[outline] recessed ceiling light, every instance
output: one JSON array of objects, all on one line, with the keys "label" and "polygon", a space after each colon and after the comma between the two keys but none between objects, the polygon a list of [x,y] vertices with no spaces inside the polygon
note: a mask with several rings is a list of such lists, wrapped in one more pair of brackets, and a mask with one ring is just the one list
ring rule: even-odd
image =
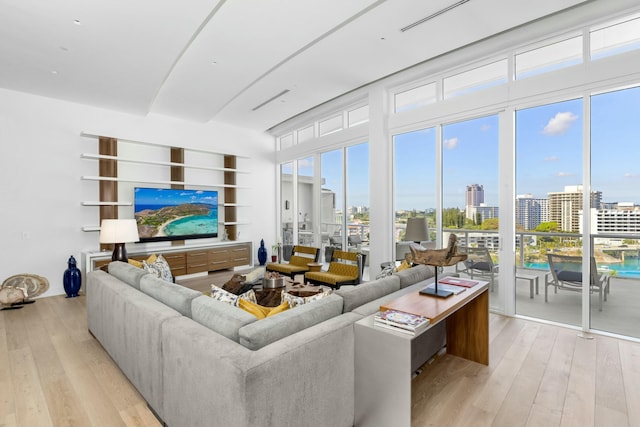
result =
[{"label": "recessed ceiling light", "polygon": [[67,52],[70,50],[66,47],[62,46],[60,46],[60,50],[65,51],[63,52]]},{"label": "recessed ceiling light", "polygon": [[211,61],[211,65],[216,65],[219,63],[216,61]]},{"label": "recessed ceiling light", "polygon": [[72,22],[76,25],[81,25],[81,21],[78,19],[76,19]]},{"label": "recessed ceiling light", "polygon": [[50,72],[52,75],[56,75],[59,73],[55,70],[51,70]]}]

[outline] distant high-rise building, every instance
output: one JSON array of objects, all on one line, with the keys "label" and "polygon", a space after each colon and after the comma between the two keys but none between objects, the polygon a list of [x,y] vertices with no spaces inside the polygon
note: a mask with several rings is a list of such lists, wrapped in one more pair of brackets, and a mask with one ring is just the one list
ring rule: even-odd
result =
[{"label": "distant high-rise building", "polygon": [[482,185],[477,184],[467,185],[466,192],[466,208],[465,212],[466,218],[474,220],[475,209],[472,208],[480,206],[484,203],[484,190]]},{"label": "distant high-rise building", "polygon": [[[571,232],[580,232],[580,216],[582,209],[582,200],[583,202],[582,191],[583,187],[580,185],[575,186],[566,186],[563,192],[553,192],[549,193],[549,221],[557,222],[562,231]],[[591,193],[590,208],[600,209],[602,194],[599,190]]]},{"label": "distant high-rise building", "polygon": [[525,194],[516,196],[515,214],[516,220],[516,224],[518,224],[527,230],[533,230],[541,223],[549,221],[549,199],[533,198],[532,194]]}]

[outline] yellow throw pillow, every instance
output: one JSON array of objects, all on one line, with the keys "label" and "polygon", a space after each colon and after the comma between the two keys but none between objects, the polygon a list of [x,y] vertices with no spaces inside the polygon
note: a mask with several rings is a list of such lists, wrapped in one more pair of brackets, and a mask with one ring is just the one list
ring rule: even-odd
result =
[{"label": "yellow throw pillow", "polygon": [[411,267],[407,262],[406,259],[405,261],[401,261],[403,262],[397,267],[397,271],[401,271],[407,269]]},{"label": "yellow throw pillow", "polygon": [[140,261],[133,259],[128,259],[128,263],[138,268],[143,268],[143,263]]},{"label": "yellow throw pillow", "polygon": [[243,299],[238,300],[238,306],[259,319],[263,319],[272,315],[274,315],[284,311],[289,308],[289,303],[285,302],[275,307],[265,307]]},{"label": "yellow throw pillow", "polygon": [[149,256],[146,261],[147,263],[151,264],[155,263],[157,259],[157,255],[155,254],[153,254]]}]

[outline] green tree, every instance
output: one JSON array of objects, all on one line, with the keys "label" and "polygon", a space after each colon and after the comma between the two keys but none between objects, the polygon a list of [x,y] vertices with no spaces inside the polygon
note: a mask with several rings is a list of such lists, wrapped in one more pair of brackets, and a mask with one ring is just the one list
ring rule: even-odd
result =
[{"label": "green tree", "polygon": [[499,219],[497,218],[489,218],[482,222],[480,229],[484,230],[498,230],[499,228]]},{"label": "green tree", "polygon": [[539,224],[535,229],[535,231],[542,232],[557,232],[559,228],[558,223],[554,221],[549,221],[551,222],[544,222]]}]

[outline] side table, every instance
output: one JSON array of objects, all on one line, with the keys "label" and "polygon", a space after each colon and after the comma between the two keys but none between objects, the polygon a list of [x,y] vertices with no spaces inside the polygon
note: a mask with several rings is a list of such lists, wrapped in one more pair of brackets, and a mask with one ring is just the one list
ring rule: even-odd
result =
[{"label": "side table", "polygon": [[319,263],[308,263],[307,266],[309,267],[309,271],[312,272],[317,272],[321,271],[323,264]]}]

